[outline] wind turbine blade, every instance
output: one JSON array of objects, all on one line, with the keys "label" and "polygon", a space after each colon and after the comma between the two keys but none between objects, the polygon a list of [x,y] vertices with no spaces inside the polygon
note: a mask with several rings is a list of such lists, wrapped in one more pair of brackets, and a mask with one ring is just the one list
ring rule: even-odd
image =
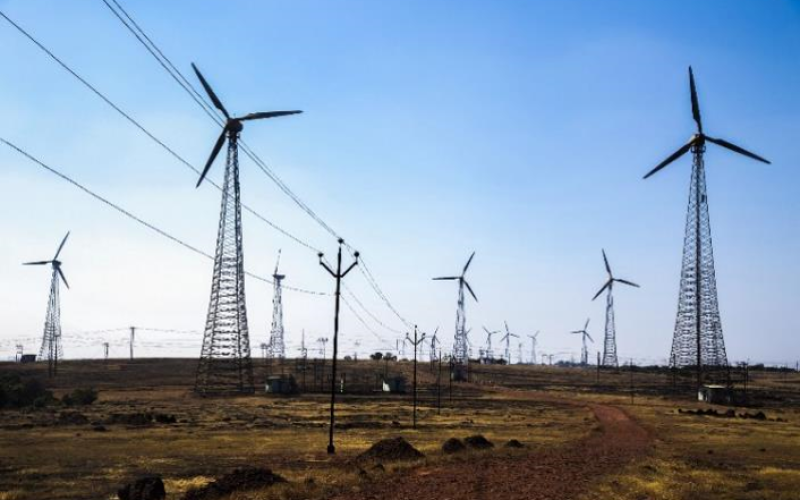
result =
[{"label": "wind turbine blade", "polygon": [[228,119],[230,119],[230,115],[222,104],[220,100],[214,92],[203,76],[200,72],[196,65],[192,63],[192,67],[197,76],[208,95],[214,104],[224,115]]},{"label": "wind turbine blade", "polygon": [[757,155],[746,150],[727,141],[706,136],[706,140],[735,152],[767,164],[771,164],[771,162]]},{"label": "wind turbine blade", "polygon": [[434,278],[431,279],[435,280],[457,280],[461,278],[459,277],[438,277]]},{"label": "wind turbine blade", "polygon": [[590,320],[590,318],[587,318],[585,325],[583,330],[585,331],[588,327]]},{"label": "wind turbine blade", "polygon": [[623,279],[615,279],[615,281],[631,286],[635,287],[640,288],[640,285],[637,284]]},{"label": "wind turbine blade", "polygon": [[584,332],[582,331],[572,331],[568,333],[575,334],[580,334]]},{"label": "wind turbine blade", "polygon": [[504,320],[504,323],[505,329],[508,335],[510,332],[509,333],[509,328],[507,322],[507,321]]},{"label": "wind turbine blade", "polygon": [[699,105],[693,73],[691,66],[689,68],[691,99],[693,117],[698,127],[698,131],[701,135],[703,130],[700,112]]},{"label": "wind turbine blade", "polygon": [[463,280],[463,282],[466,286],[468,290],[473,297],[476,302],[478,302],[478,300],[474,292],[469,284],[466,280]]},{"label": "wind turbine blade", "polygon": [[68,289],[70,288],[68,283],[59,265],[56,268],[61,278]]},{"label": "wind turbine blade", "polygon": [[280,260],[281,254],[281,249],[279,249],[278,253],[277,260],[275,268],[274,275],[277,275],[278,273]]},{"label": "wind turbine blade", "polygon": [[276,111],[264,112],[250,113],[240,118],[237,118],[238,121],[244,121],[262,119],[272,118],[285,116],[297,114],[301,114],[303,112],[300,110],[292,110],[290,111]]},{"label": "wind turbine blade", "polygon": [[690,150],[695,140],[693,137],[688,143],[683,146],[665,160],[658,165],[644,176],[644,180],[648,178],[671,163],[678,158]]},{"label": "wind turbine blade", "polygon": [[24,265],[44,265],[49,264],[53,261],[37,261],[35,262],[28,262],[22,264]]},{"label": "wind turbine blade", "polygon": [[226,139],[227,127],[222,130],[222,131],[213,149],[198,181],[196,185],[197,188],[201,184],[208,172],[213,162],[216,158],[220,151]]},{"label": "wind turbine blade", "polygon": [[475,255],[475,254],[474,250],[467,262],[462,272],[462,276],[465,274],[473,259]]},{"label": "wind turbine blade", "polygon": [[492,335],[493,333],[484,326],[483,327],[484,331],[485,330],[487,334]]},{"label": "wind turbine blade", "polygon": [[594,342],[593,338],[591,336],[587,331],[585,334],[588,339],[592,342]]},{"label": "wind turbine blade", "polygon": [[609,279],[604,285],[596,294],[596,295],[591,299],[594,300],[603,293],[603,291],[611,285],[612,279]]},{"label": "wind turbine blade", "polygon": [[63,239],[57,250],[57,251],[53,259],[51,260],[56,261],[65,244],[70,234],[70,232],[68,232]]},{"label": "wind turbine blade", "polygon": [[606,272],[610,275],[612,274],[610,266],[606,255],[604,249],[602,249],[602,252],[606,270],[608,271]]}]

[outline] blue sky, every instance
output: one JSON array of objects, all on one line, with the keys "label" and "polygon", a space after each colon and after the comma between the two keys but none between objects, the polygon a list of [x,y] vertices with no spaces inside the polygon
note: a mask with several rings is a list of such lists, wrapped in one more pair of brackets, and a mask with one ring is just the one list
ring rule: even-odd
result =
[{"label": "blue sky", "polygon": [[[482,344],[481,325],[499,329],[504,319],[520,335],[542,329],[539,350],[568,358],[579,353],[579,337],[566,334],[591,317],[590,331],[601,346],[604,302],[589,300],[605,280],[600,249],[605,248],[617,275],[641,283],[641,290],[620,288],[616,295],[619,355],[658,362],[668,357],[676,307],[690,164],[685,158],[646,182],[640,177],[693,134],[686,67],[694,66],[706,130],[771,159],[769,167],[715,148],[708,151],[706,165],[722,319],[730,359],[794,363],[798,354],[800,256],[798,181],[800,122],[800,5],[797,1],[621,2],[434,1],[154,2],[127,0],[122,4],[184,73],[196,61],[232,113],[300,108],[303,115],[247,125],[244,138],[286,183],[365,256],[375,276],[400,313],[429,332],[438,325],[448,345],[453,338],[456,286],[429,281],[432,276],[456,273],[473,249],[477,254],[469,278],[481,302],[467,304],[473,344]],[[45,269],[21,267],[20,261],[48,258],[67,229],[73,232],[62,258],[72,289],[61,294],[67,356],[101,356],[103,339],[112,343],[112,355],[123,355],[125,332],[79,333],[134,325],[183,330],[203,328],[212,264],[118,215],[3,146],[0,150],[0,229],[6,237],[0,246],[0,358],[11,356],[17,339],[33,351],[43,323],[49,275]],[[220,194],[208,186],[195,190],[195,176],[135,129],[0,19],[0,135],[144,218],[208,252],[213,250]],[[102,1],[0,1],[0,8],[189,161],[200,166],[212,146],[218,130],[110,13]],[[287,285],[331,291],[333,284],[311,253],[252,217],[244,216],[245,266],[258,274],[271,274],[279,247]],[[336,244],[245,157],[242,164],[243,201],[304,240],[332,255]],[[303,328],[310,339],[330,334],[333,300],[284,293],[287,341],[297,347]],[[247,283],[252,346],[267,340],[273,291],[253,279]],[[345,310],[342,341],[345,353],[360,339],[362,351],[393,344],[397,336],[362,314],[380,340]],[[142,332],[143,355],[198,355],[198,335]],[[406,330],[357,272],[347,282],[368,309],[393,329]],[[221,162],[210,175],[221,178]]]}]

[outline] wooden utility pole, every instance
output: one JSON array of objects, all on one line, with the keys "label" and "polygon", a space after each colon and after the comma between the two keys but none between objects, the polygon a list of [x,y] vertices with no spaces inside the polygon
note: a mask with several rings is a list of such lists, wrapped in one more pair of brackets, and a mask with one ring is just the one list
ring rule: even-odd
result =
[{"label": "wooden utility pole", "polygon": [[600,353],[601,352],[597,351],[597,357],[596,378],[596,384],[599,384],[600,380],[600,376],[601,360]]},{"label": "wooden utility pole", "polygon": [[635,404],[634,403],[633,379],[633,361],[631,357],[629,364],[630,370],[629,369],[630,375],[630,389],[631,405]]},{"label": "wooden utility pole", "polygon": [[358,264],[359,252],[354,253],[355,260],[343,273],[342,268],[342,245],[345,241],[339,237],[338,241],[339,245],[337,259],[337,268],[335,272],[323,261],[324,254],[321,251],[318,255],[320,265],[327,270],[330,275],[336,280],[335,299],[335,310],[332,365],[331,388],[330,416],[329,433],[329,443],[327,449],[328,454],[335,454],[335,447],[333,442],[335,419],[336,370],[337,368],[338,343],[339,321],[341,286],[341,280]]},{"label": "wooden utility pole", "polygon": [[417,339],[417,325],[414,326],[414,339],[412,342],[407,332],[406,337],[407,340],[414,345],[413,377],[413,416],[412,420],[413,422],[412,427],[416,430],[417,410],[417,357],[418,345],[424,341],[425,337],[425,333],[422,334],[421,338]]}]

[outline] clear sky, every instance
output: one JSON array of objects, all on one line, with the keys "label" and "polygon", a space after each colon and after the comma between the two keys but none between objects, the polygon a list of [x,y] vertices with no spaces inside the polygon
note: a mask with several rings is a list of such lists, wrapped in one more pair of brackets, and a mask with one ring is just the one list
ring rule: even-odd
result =
[{"label": "clear sky", "polygon": [[[730,359],[793,363],[799,358],[800,204],[800,1],[394,1],[120,1],[186,76],[196,61],[232,113],[300,108],[304,115],[248,124],[243,137],[301,198],[363,254],[383,290],[400,313],[429,333],[438,325],[447,346],[453,341],[456,284],[429,280],[435,275],[456,274],[474,249],[477,253],[468,277],[481,302],[468,302],[467,319],[474,347],[484,342],[481,325],[499,329],[505,319],[519,335],[541,330],[539,351],[578,357],[580,337],[566,334],[591,317],[590,331],[601,348],[605,301],[590,301],[605,279],[600,248],[605,248],[616,274],[641,284],[642,289],[619,288],[615,296],[619,355],[662,363],[669,355],[676,309],[690,165],[686,157],[645,182],[641,177],[693,134],[686,67],[693,64],[706,130],[771,159],[773,166],[760,164],[717,148],[709,148],[706,165],[721,314]],[[65,231],[73,231],[61,258],[72,289],[62,293],[64,347],[67,357],[101,357],[103,340],[111,342],[111,356],[126,355],[126,326],[195,331],[204,326],[212,263],[128,220],[0,144],[0,360],[13,356],[17,340],[30,352],[38,350],[49,284],[49,270],[20,266],[23,261],[50,258]],[[143,135],[0,18],[0,135],[145,219],[209,253],[214,250],[220,193],[208,185],[195,190],[196,176]],[[219,131],[100,1],[0,0],[0,8],[182,156],[200,167]],[[333,280],[318,266],[316,255],[249,215],[244,216],[245,266],[256,274],[271,275],[279,247],[287,285],[332,292]],[[243,200],[275,223],[332,256],[336,241],[301,211],[247,158],[241,160]],[[285,291],[287,342],[296,349],[303,329],[310,340],[330,335],[334,300]],[[342,318],[343,353],[394,346],[397,336],[362,313],[374,336],[345,308]],[[199,355],[200,334],[142,331],[141,355]],[[252,348],[267,340],[272,310],[270,285],[249,279],[247,291]],[[406,331],[357,271],[345,280],[370,312],[393,330]],[[221,161],[209,175],[221,179]]]}]

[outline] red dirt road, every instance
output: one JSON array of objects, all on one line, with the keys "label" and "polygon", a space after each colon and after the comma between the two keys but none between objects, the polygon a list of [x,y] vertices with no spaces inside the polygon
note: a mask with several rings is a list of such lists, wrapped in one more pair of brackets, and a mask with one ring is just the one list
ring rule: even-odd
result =
[{"label": "red dirt road", "polygon": [[406,475],[396,475],[366,486],[361,492],[342,495],[334,498],[341,500],[407,500],[411,499],[462,500],[537,500],[541,499],[562,500],[574,498],[589,489],[591,482],[601,476],[618,471],[633,460],[646,454],[652,442],[651,435],[619,408],[593,404],[591,408],[600,424],[600,430],[574,444],[556,449],[533,452],[528,455],[513,457],[493,456],[491,452],[469,463],[452,463],[440,466],[413,469]]}]

